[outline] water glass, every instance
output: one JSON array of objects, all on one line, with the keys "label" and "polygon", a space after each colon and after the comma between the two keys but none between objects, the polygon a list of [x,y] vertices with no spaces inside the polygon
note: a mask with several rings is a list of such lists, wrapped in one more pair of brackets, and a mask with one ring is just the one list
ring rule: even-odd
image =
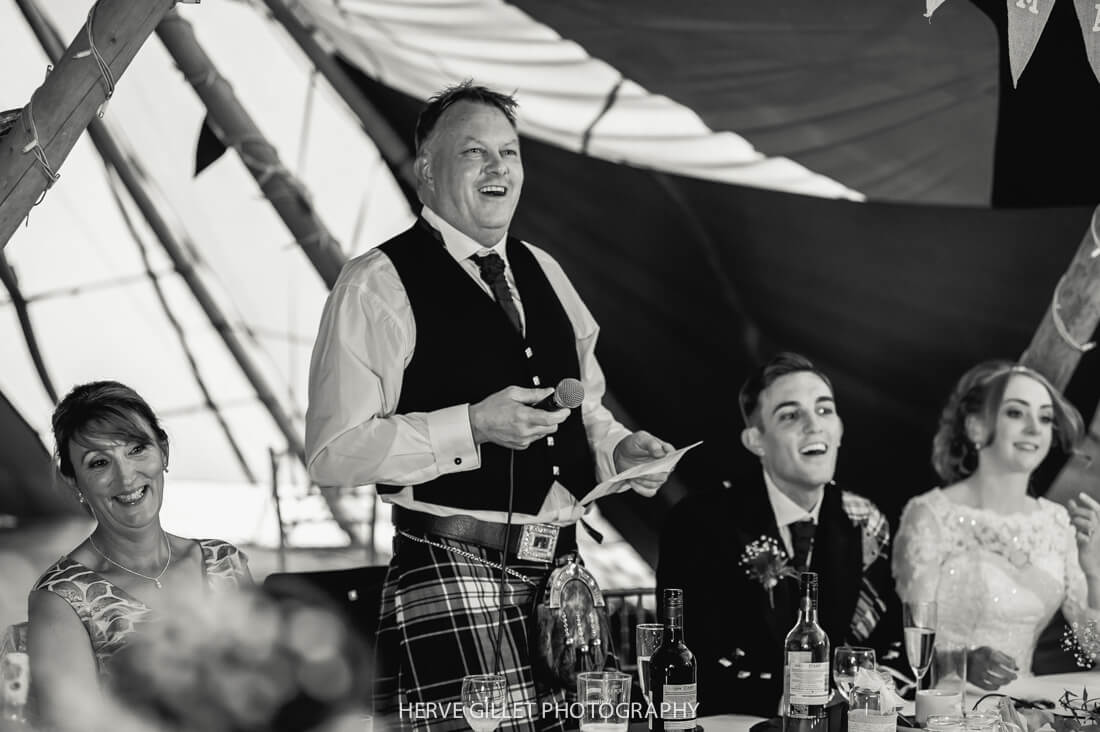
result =
[{"label": "water glass", "polygon": [[895,732],[897,723],[897,712],[892,703],[888,704],[879,691],[862,687],[854,687],[850,693],[848,719],[848,732]]},{"label": "water glass", "polygon": [[630,719],[630,702],[631,680],[630,675],[619,672],[609,671],[607,672],[585,672],[578,674],[578,702],[581,706],[580,732],[626,732]]},{"label": "water glass", "polygon": [[474,732],[492,732],[506,717],[506,682],[503,674],[480,674],[464,676],[461,692],[464,718]]},{"label": "water glass", "polygon": [[952,714],[948,715],[938,714],[927,717],[924,727],[931,732],[965,732],[965,721],[961,714]]},{"label": "water glass", "polygon": [[846,645],[837,647],[834,653],[834,680],[838,690],[845,700],[849,700],[850,692],[854,683],[857,670],[863,668],[872,671],[876,670],[876,658],[875,651],[870,648]]},{"label": "water glass", "polygon": [[915,696],[915,718],[918,725],[923,725],[934,717],[962,717],[963,709],[959,689],[947,689],[933,688],[917,690]]},{"label": "water glass", "polygon": [[649,699],[649,661],[652,655],[660,646],[663,640],[664,625],[656,623],[643,623],[636,626],[636,655],[640,689],[645,698]]},{"label": "water glass", "polygon": [[24,712],[27,701],[30,677],[29,670],[29,655],[24,652],[10,652],[0,656],[0,711],[5,719],[0,719],[0,727],[4,727],[4,720],[12,722],[25,722],[25,716]]},{"label": "water glass", "polygon": [[966,696],[967,660],[968,648],[965,644],[940,642],[936,646],[933,668],[934,675],[933,680],[935,688],[944,690],[957,691],[959,695],[961,709],[967,710]]}]

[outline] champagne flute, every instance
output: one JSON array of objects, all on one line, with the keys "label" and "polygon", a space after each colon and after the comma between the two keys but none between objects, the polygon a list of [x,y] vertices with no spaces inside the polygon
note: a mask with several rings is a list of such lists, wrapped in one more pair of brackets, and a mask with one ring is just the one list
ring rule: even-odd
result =
[{"label": "champagne flute", "polygon": [[663,640],[664,626],[658,623],[641,623],[636,626],[636,655],[639,680],[639,685],[644,698],[649,698],[649,662],[652,655],[660,646]]},{"label": "champagne flute", "polygon": [[851,689],[854,684],[857,669],[864,668],[870,671],[875,671],[877,667],[875,651],[870,648],[846,645],[837,647],[834,654],[834,680],[838,690],[845,699],[849,701]]},{"label": "champagne flute", "polygon": [[904,642],[908,661],[916,679],[915,686],[918,691],[924,676],[927,672],[933,658],[937,621],[937,604],[933,601],[904,603]]},{"label": "champagne flute", "polygon": [[490,732],[496,728],[505,717],[506,680],[503,674],[480,674],[465,676],[462,683],[461,695],[465,720],[475,732]]}]

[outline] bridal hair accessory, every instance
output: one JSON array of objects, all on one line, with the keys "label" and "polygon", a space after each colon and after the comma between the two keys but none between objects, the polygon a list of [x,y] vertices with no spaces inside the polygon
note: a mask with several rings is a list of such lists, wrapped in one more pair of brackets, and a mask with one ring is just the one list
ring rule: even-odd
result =
[{"label": "bridal hair accessory", "polygon": [[761,537],[746,545],[739,560],[739,565],[743,567],[747,576],[760,582],[768,595],[769,605],[774,609],[773,590],[780,580],[788,577],[797,579],[800,575],[789,563],[789,558],[776,539],[762,534]]}]

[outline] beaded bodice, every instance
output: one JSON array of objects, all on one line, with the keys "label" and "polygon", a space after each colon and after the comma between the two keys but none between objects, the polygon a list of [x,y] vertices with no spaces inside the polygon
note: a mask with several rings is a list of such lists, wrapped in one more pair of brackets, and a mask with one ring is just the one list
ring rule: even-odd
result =
[{"label": "beaded bodice", "polygon": [[1007,515],[953,503],[941,489],[935,489],[912,499],[903,513],[895,545],[894,574],[901,600],[936,599],[938,607],[937,643],[956,643],[971,646],[988,646],[1013,656],[1022,674],[1029,674],[1037,639],[1061,605],[1069,620],[1090,620],[1085,604],[1087,587],[1078,562],[1077,549],[1067,511],[1063,506],[1041,498],[1032,512]]}]

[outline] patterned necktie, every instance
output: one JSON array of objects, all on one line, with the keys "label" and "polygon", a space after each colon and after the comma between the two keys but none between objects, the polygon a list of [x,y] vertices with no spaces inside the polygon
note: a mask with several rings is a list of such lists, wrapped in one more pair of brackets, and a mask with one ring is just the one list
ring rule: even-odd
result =
[{"label": "patterned necktie", "polygon": [[506,280],[504,262],[500,256],[493,251],[484,256],[474,255],[473,259],[478,265],[481,277],[489,286],[496,300],[518,333],[523,334],[522,326],[519,314]]},{"label": "patterned necktie", "polygon": [[813,542],[816,525],[812,520],[805,520],[792,523],[788,527],[791,534],[793,552],[792,565],[799,570],[807,569]]}]

